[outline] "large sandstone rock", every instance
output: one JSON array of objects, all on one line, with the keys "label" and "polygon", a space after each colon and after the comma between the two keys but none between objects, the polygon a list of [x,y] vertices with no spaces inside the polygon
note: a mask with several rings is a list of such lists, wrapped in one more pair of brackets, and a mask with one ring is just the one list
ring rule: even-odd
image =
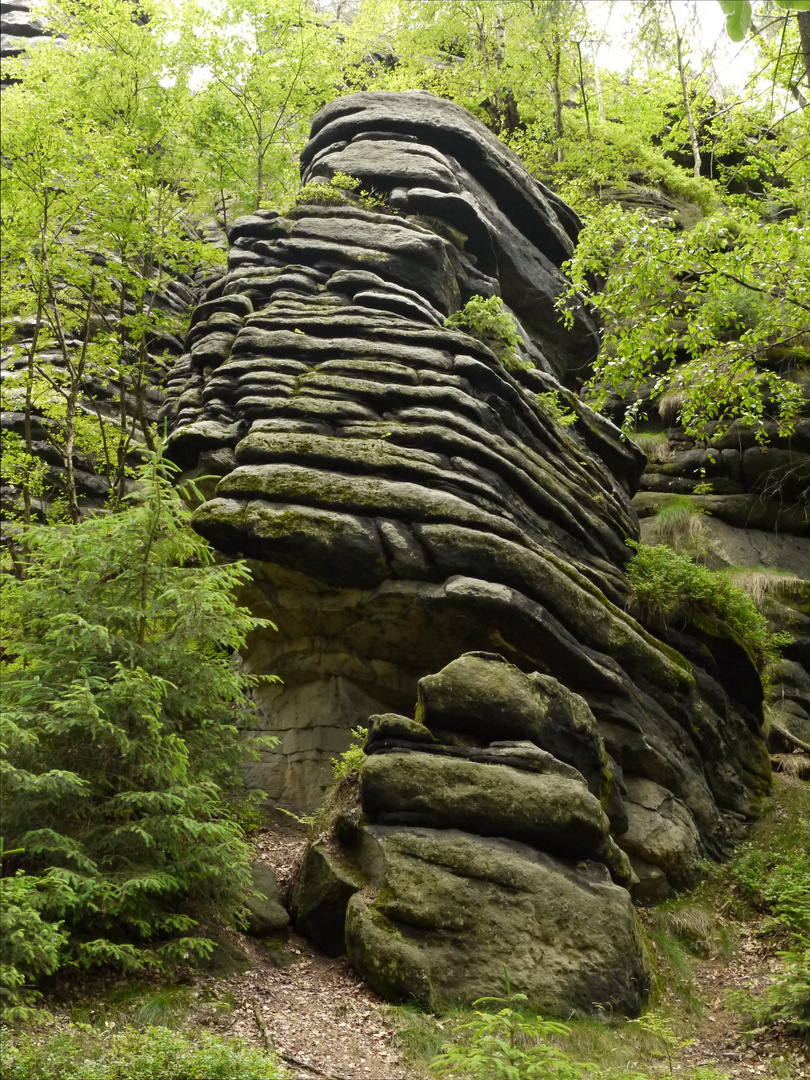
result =
[{"label": "large sandstone rock", "polygon": [[364,830],[360,855],[380,887],[373,900],[358,892],[349,900],[346,927],[348,953],[353,964],[375,990],[390,1000],[415,1000],[427,1008],[474,1000],[484,987],[495,993],[502,987],[503,967],[507,967],[512,989],[527,994],[532,1007],[559,1015],[591,1013],[596,1005],[620,1014],[638,1014],[654,981],[649,955],[628,892],[614,885],[600,863],[585,863],[576,867],[514,841],[475,836],[461,831],[372,826]]},{"label": "large sandstone rock", "polygon": [[[627,614],[625,565],[640,531],[631,503],[644,457],[556,380],[591,356],[594,328],[582,312],[569,332],[552,318],[554,300],[566,285],[559,269],[576,239],[578,220],[478,123],[456,106],[423,93],[355,95],[332,103],[316,118],[302,165],[306,181],[353,171],[388,197],[397,214],[370,209],[351,199],[339,206],[300,205],[283,216],[262,210],[233,224],[228,274],[209,288],[168,381],[169,450],[189,474],[217,474],[216,490],[194,516],[195,527],[226,555],[249,558],[255,578],[244,599],[279,627],[257,632],[244,659],[247,670],[284,679],[257,689],[257,730],[278,733],[281,745],[255,765],[250,777],[273,801],[301,809],[317,804],[329,780],[329,758],[349,745],[351,728],[370,725],[369,758],[361,783],[367,825],[344,824],[340,847],[312,848],[296,909],[298,922],[334,952],[347,934],[354,963],[375,985],[426,1000],[424,986],[438,979],[444,996],[466,1000],[493,991],[500,969],[493,944],[476,966],[465,951],[504,932],[506,962],[520,964],[534,1001],[583,1008],[589,978],[597,988],[589,998],[631,1012],[649,985],[626,890],[634,875],[627,855],[665,890],[688,881],[700,859],[726,855],[744,818],[754,815],[770,781],[759,676],[749,653],[714,623],[661,642]],[[508,370],[488,347],[467,333],[443,328],[443,318],[474,295],[501,295],[518,320],[522,367]],[[432,841],[424,862],[434,900],[390,930],[422,863],[401,846],[429,827]],[[481,877],[480,909],[467,901],[464,936],[436,919]],[[532,898],[570,892],[569,912],[589,926],[575,933]],[[396,844],[379,833],[378,854],[365,868],[356,861],[374,827],[395,829]],[[577,418],[572,428],[556,424],[542,397],[552,390]],[[520,875],[498,867],[520,848]],[[383,977],[388,958],[412,974]],[[543,948],[558,959],[528,970]],[[402,872],[384,870],[392,851]],[[501,928],[499,909],[516,917]]]}]

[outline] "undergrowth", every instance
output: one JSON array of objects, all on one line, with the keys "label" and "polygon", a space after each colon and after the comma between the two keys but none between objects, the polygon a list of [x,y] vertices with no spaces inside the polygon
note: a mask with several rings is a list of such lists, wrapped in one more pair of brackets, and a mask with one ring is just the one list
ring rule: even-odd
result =
[{"label": "undergrowth", "polygon": [[502,299],[496,295],[486,299],[476,294],[463,307],[446,319],[444,325],[451,329],[458,329],[480,341],[489,348],[507,369],[513,371],[532,367],[527,361],[521,361],[517,350],[521,340],[515,320],[505,309]]},{"label": "undergrowth", "polygon": [[143,1030],[127,1027],[120,1031],[111,1030],[100,1032],[86,1024],[72,1024],[62,1031],[36,1031],[13,1036],[7,1032],[2,1033],[2,1080],[40,1080],[57,1077],[63,1080],[181,1080],[280,1080],[288,1074],[282,1070],[273,1055],[246,1046],[242,1041],[199,1031],[189,1034],[172,1031],[165,1027],[149,1027]]},{"label": "undergrowth", "polygon": [[632,590],[629,607],[640,619],[656,627],[674,625],[707,616],[721,620],[739,637],[752,652],[761,671],[770,662],[778,658],[780,648],[790,640],[786,634],[773,632],[768,622],[745,591],[734,586],[724,574],[710,570],[673,551],[665,545],[647,546],[628,541],[637,553],[627,567]]},{"label": "undergrowth", "polygon": [[781,796],[779,803],[769,805],[751,840],[741,846],[719,877],[729,890],[728,905],[765,916],[760,933],[775,946],[781,962],[779,972],[759,998],[739,993],[730,996],[729,1005],[743,1015],[750,1032],[759,1031],[771,1024],[780,1024],[802,1037],[806,1044],[810,1043],[810,791],[802,785],[781,789],[792,794]]}]

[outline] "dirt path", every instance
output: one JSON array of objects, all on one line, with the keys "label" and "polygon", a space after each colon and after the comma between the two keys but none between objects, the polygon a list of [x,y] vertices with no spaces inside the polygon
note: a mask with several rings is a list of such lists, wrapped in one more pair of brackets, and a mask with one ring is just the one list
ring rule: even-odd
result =
[{"label": "dirt path", "polygon": [[760,995],[778,970],[778,961],[773,948],[758,935],[758,925],[740,926],[741,935],[737,955],[731,960],[694,960],[694,993],[705,1004],[706,1012],[696,1020],[692,1044],[681,1051],[673,1071],[675,1075],[696,1066],[711,1066],[734,1080],[802,1080],[810,1077],[810,1058],[801,1048],[800,1042],[775,1025],[753,1037],[744,1033],[740,1016],[728,1007],[727,994],[740,992],[752,997]]},{"label": "dirt path", "polygon": [[[210,988],[220,997],[230,993],[236,1005],[219,1028],[223,1033],[238,1035],[257,1047],[270,1044],[286,1058],[288,1068],[298,1078],[336,1077],[340,1080],[410,1080],[394,1046],[396,1031],[383,1016],[382,1003],[349,968],[345,958],[329,959],[293,931],[282,949],[274,953],[243,935],[234,935],[234,942],[252,961],[249,971],[209,982]],[[254,844],[258,861],[275,869],[282,890],[286,887],[306,839],[301,830],[278,825],[262,832]]]}]

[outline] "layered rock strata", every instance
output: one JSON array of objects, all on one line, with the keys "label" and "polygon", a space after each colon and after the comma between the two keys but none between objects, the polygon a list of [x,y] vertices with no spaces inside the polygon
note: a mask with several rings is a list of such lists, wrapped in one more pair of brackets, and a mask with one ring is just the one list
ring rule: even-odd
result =
[{"label": "layered rock strata", "polygon": [[[499,934],[498,905],[520,895],[502,952],[541,960],[543,895],[568,890],[549,940],[559,941],[566,918],[623,928],[617,937],[630,958],[613,981],[592,975],[601,1001],[631,1012],[645,995],[645,965],[624,887],[633,871],[649,894],[690,884],[702,857],[722,858],[767,788],[770,768],[762,739],[762,688],[750,653],[718,625],[679,635],[679,652],[650,636],[625,610],[628,589],[623,570],[639,527],[630,503],[644,459],[555,379],[590,359],[594,331],[582,313],[569,334],[553,319],[554,301],[566,284],[559,269],[576,236],[576,217],[523,171],[519,161],[462,109],[424,93],[354,95],[331,104],[316,118],[304,161],[305,180],[346,172],[375,187],[384,206],[348,196],[342,205],[300,204],[283,216],[265,210],[233,224],[228,273],[207,291],[168,383],[172,454],[190,473],[220,476],[213,495],[195,514],[195,527],[224,553],[253,562],[252,606],[279,626],[257,634],[244,660],[249,670],[284,678],[258,692],[258,728],[278,734],[282,744],[254,768],[251,780],[277,802],[299,808],[317,804],[329,779],[328,759],[348,745],[349,731],[375,713],[401,731],[441,669],[447,704],[416,717],[429,734],[423,745],[372,754],[363,773],[362,795],[367,821],[354,863],[317,880],[344,924],[356,965],[386,993],[415,994],[445,966],[464,966],[462,943]],[[509,369],[479,339],[443,326],[444,318],[475,295],[501,295],[518,320],[523,366]],[[584,1008],[588,944],[584,945],[558,979],[525,976],[535,1001]],[[485,993],[495,954],[444,995],[465,998]],[[368,909],[357,881],[374,879],[388,907]],[[398,921],[395,956],[377,933],[383,918]],[[577,418],[572,428],[558,424],[548,393]],[[412,893],[421,879],[435,902],[431,915]],[[493,920],[477,907],[472,882],[480,879]],[[455,929],[444,922],[460,904],[467,913]],[[412,973],[389,981],[380,973],[397,966]]]}]

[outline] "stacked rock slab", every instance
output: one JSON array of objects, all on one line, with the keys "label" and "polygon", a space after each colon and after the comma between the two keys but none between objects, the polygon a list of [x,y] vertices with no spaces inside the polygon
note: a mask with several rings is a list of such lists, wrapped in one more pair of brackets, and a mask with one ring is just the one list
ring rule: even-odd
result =
[{"label": "stacked rock slab", "polygon": [[[440,724],[423,717],[438,745],[467,749],[437,753],[420,748],[371,756],[362,783],[369,824],[362,838],[364,866],[341,869],[343,897],[371,873],[395,908],[430,863],[434,896],[447,889],[446,917],[462,899],[457,883],[482,878],[499,896],[534,895],[544,874],[567,877],[580,900],[568,909],[579,921],[613,909],[626,852],[647,891],[688,885],[702,857],[722,858],[767,788],[770,770],[762,739],[762,689],[750,654],[719,627],[681,635],[689,658],[656,640],[625,612],[627,541],[638,539],[638,522],[630,504],[643,460],[610,423],[588,410],[556,380],[592,356],[593,329],[581,313],[569,334],[553,318],[553,302],[566,285],[559,267],[572,249],[578,222],[487,130],[459,107],[423,93],[374,93],[341,98],[317,115],[304,160],[306,180],[346,171],[386,196],[389,207],[300,205],[283,216],[265,211],[237,221],[231,230],[229,272],[205,295],[168,385],[172,454],[189,472],[220,476],[214,496],[195,513],[195,527],[221,551],[253,561],[252,606],[279,626],[257,634],[245,658],[249,671],[280,674],[285,684],[259,689],[257,727],[277,733],[282,743],[256,766],[251,779],[277,803],[308,808],[319,802],[329,778],[328,759],[348,746],[350,730],[375,715],[411,716],[426,679],[469,652],[497,653],[498,680],[527,701],[524,721],[495,704],[482,711],[458,679]],[[443,319],[474,295],[501,295],[518,318],[526,370],[509,370],[476,338],[443,327]],[[425,940],[471,940],[484,932],[469,893],[465,924],[456,928],[401,919],[411,989],[437,967],[418,961]],[[421,776],[435,789],[481,791],[469,804],[420,802]],[[552,390],[578,418],[572,428],[556,424],[542,396]],[[384,959],[370,929],[354,962],[367,973]],[[395,916],[349,901],[349,929]],[[583,968],[572,961],[564,1001],[582,1003]],[[543,834],[531,829],[559,798],[561,814]],[[536,947],[539,965],[543,930],[515,918]],[[524,948],[524,938],[503,941],[503,959]],[[584,816],[566,818],[574,790]],[[635,1007],[605,985],[604,999]],[[541,768],[548,758],[577,774]],[[569,732],[559,718],[579,717]]]}]

